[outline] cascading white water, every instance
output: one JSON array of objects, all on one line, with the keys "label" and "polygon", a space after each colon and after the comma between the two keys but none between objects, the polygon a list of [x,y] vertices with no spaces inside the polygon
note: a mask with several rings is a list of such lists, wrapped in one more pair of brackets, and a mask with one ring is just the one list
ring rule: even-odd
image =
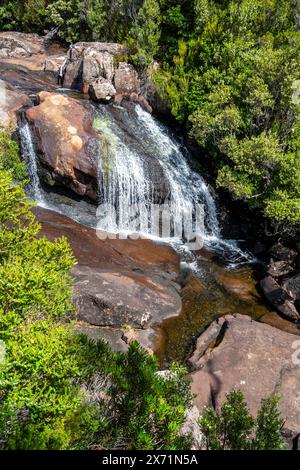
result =
[{"label": "cascading white water", "polygon": [[[66,199],[53,197],[52,193],[46,194],[41,188],[38,173],[36,154],[29,125],[23,115],[19,128],[23,157],[27,161],[30,178],[29,194],[36,200],[38,205],[58,211],[86,225],[96,226],[103,231],[117,233],[123,232],[128,233],[138,232],[154,238],[161,238],[162,234],[153,231],[154,219],[150,209],[160,198],[161,185],[165,187],[163,192],[167,200],[158,203],[166,202],[171,216],[173,233],[177,227],[181,227],[185,216],[189,218],[195,211],[196,204],[203,204],[205,215],[200,235],[205,244],[224,254],[226,258],[235,262],[248,262],[254,260],[241,250],[236,242],[222,239],[215,202],[208,187],[201,176],[192,170],[188,164],[186,151],[169,133],[167,129],[139,106],[135,106],[135,112],[129,112],[123,108],[103,106],[94,107],[97,115],[94,126],[98,130],[100,144],[99,191],[101,198],[100,209],[96,216],[86,203],[77,202],[74,208]],[[174,237],[174,232],[171,238],[165,237],[176,244],[177,248],[185,250],[182,239]],[[115,208],[115,213],[105,210],[105,205]],[[132,213],[128,208],[133,208]]]},{"label": "cascading white water", "polygon": [[[102,157],[99,187],[102,188],[103,202],[115,207],[118,214],[117,219],[108,215],[103,216],[98,227],[111,232],[132,231],[132,224],[128,216],[128,206],[133,205],[138,205],[142,221],[138,230],[148,234],[153,234],[149,212],[150,205],[155,203],[156,193],[153,175],[159,170],[162,179],[168,186],[166,201],[170,212],[170,217],[173,229],[181,226],[185,216],[191,216],[196,209],[197,204],[204,204],[205,217],[202,236],[207,239],[211,238],[218,239],[220,235],[216,206],[208,188],[201,176],[192,171],[180,146],[168,133],[166,129],[138,105],[135,108],[135,114],[130,114],[124,109],[119,109],[117,118],[104,106],[99,106],[99,117],[96,127],[100,133],[100,141],[105,148],[101,150]],[[110,166],[106,168],[108,158]]]},{"label": "cascading white water", "polygon": [[[149,215],[149,207],[155,202],[156,196],[155,182],[153,180],[153,170],[159,167],[162,175],[168,186],[167,203],[174,227],[181,226],[185,215],[189,216],[195,212],[195,207],[201,203],[204,207],[204,221],[200,235],[205,244],[211,246],[219,252],[224,253],[235,262],[252,260],[238,246],[236,242],[222,239],[216,206],[212,195],[207,185],[201,176],[190,168],[187,159],[187,151],[171,136],[166,128],[137,104],[134,113],[130,112],[123,108],[114,109],[104,106],[98,106],[98,123],[96,127],[100,133],[100,142],[104,143],[105,159],[102,151],[99,176],[99,187],[102,194],[102,202],[116,209],[116,214],[112,217],[109,211],[99,211],[98,228],[110,232],[133,232],[138,231],[152,236],[156,233],[151,225],[153,221]],[[138,207],[140,226],[135,226],[136,220],[132,214],[132,221],[128,215],[128,206]]]},{"label": "cascading white water", "polygon": [[44,199],[41,190],[37,167],[37,158],[32,139],[32,137],[29,125],[25,118],[23,118],[20,124],[19,129],[19,133],[21,141],[22,153],[23,158],[28,162],[27,166],[30,178],[30,187],[29,192],[33,199],[40,205],[44,205]]},{"label": "cascading white water", "polygon": [[138,117],[138,121],[144,128],[145,134],[149,136],[156,147],[162,165],[170,183],[171,189],[171,204],[176,212],[180,213],[185,210],[186,206],[193,206],[201,201],[205,206],[205,210],[206,236],[210,236],[220,238],[220,228],[217,215],[216,205],[208,187],[200,175],[192,171],[187,162],[185,156],[177,142],[169,136],[166,128],[155,120],[150,114],[143,110],[140,106],[136,106],[136,112]]},{"label": "cascading white water", "polygon": [[102,114],[102,120],[100,116],[94,125],[100,134],[100,146],[102,155],[101,164],[101,170],[99,173],[99,189],[102,194],[102,202],[116,209],[116,218],[112,212],[99,213],[101,220],[97,227],[110,232],[131,231],[135,229],[130,221],[128,217],[128,207],[133,207],[138,205],[140,209],[140,225],[139,230],[146,233],[148,232],[148,226],[147,214],[145,209],[151,197],[151,182],[147,176],[138,155],[128,146],[124,143],[113,129],[105,114],[104,120]]}]

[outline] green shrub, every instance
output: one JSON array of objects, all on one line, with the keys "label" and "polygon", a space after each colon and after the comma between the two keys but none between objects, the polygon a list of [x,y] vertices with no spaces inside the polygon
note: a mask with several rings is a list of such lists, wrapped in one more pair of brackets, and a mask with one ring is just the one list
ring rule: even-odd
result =
[{"label": "green shrub", "polygon": [[277,450],[284,449],[285,446],[282,434],[283,421],[278,410],[278,405],[279,399],[277,396],[262,400],[261,406],[256,419],[252,417],[245,401],[243,394],[240,390],[233,390],[227,394],[225,401],[224,400],[219,413],[209,407],[205,408],[200,418],[199,423],[201,430],[205,436],[207,449],[216,450]]},{"label": "green shrub", "polygon": [[24,180],[27,174],[26,171],[26,167],[24,162],[20,160],[19,153],[19,147],[17,143],[11,139],[12,129],[13,128],[3,129],[0,126],[0,170],[10,171],[13,177],[18,180]]}]

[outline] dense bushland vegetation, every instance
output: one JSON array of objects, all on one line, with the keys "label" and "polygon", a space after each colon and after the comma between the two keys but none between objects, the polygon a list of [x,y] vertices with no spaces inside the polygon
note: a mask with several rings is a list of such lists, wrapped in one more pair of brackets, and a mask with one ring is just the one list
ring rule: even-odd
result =
[{"label": "dense bushland vegetation", "polygon": [[222,1],[196,0],[194,4],[194,26],[191,32],[180,37],[177,54],[165,63],[156,81],[172,112],[179,121],[186,123],[191,135],[212,159],[216,172],[216,182],[218,186],[226,189],[236,198],[247,201],[250,207],[260,210],[267,217],[280,222],[298,223],[300,219],[300,148],[300,105],[293,95],[300,69],[300,52],[299,3],[292,0],[256,0]]},{"label": "dense bushland vegetation", "polygon": [[[58,36],[69,43],[84,39],[126,42],[130,48],[130,60],[140,67],[148,67],[154,59],[161,63],[153,79],[175,118],[182,123],[213,163],[217,185],[277,222],[294,224],[300,221],[300,135],[299,106],[295,92],[300,68],[299,2],[293,0],[52,0],[0,1],[0,29],[44,33],[56,27]],[[39,236],[40,227],[31,211],[31,204],[24,191],[25,168],[19,157],[18,145],[10,139],[10,130],[0,130],[0,339],[6,350],[5,361],[0,364],[0,449],[79,449],[83,448],[182,449],[190,447],[189,436],[181,436],[179,431],[191,401],[185,369],[177,365],[165,379],[157,373],[159,363],[136,343],[131,344],[128,353],[114,353],[105,342],[94,342],[76,332],[74,325],[76,314],[71,302],[72,284],[71,270],[75,261],[65,238],[51,242]],[[240,392],[231,392],[219,413],[207,408],[199,423],[210,448],[276,449],[283,447],[281,436],[282,421],[278,413],[276,398],[264,401],[257,419],[251,417]]]},{"label": "dense bushland vegetation", "polygon": [[156,85],[176,119],[185,125],[190,134],[203,150],[203,154],[212,160],[217,185],[230,193],[233,197],[247,202],[251,208],[262,212],[264,216],[277,222],[295,224],[300,221],[300,165],[299,144],[300,140],[299,97],[295,88],[300,77],[300,3],[296,0],[63,0],[12,0],[0,3],[0,28],[30,31],[42,33],[58,26],[58,35],[68,42],[94,39],[126,42],[130,47],[132,61],[142,67],[148,66],[154,58],[160,61],[161,67],[155,78]]}]

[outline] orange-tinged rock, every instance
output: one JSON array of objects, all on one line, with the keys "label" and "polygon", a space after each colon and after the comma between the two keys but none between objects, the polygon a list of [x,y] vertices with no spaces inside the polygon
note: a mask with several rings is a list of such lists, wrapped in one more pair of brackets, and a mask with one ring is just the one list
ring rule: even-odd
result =
[{"label": "orange-tinged rock", "polygon": [[[42,226],[41,236],[45,235],[51,240],[63,236],[67,238],[77,260],[73,273],[75,280],[75,287],[74,300],[78,308],[78,320],[102,328],[113,328],[122,329],[124,325],[135,330],[130,336],[139,340],[147,349],[152,350],[155,337],[152,327],[160,324],[163,320],[180,314],[181,310],[180,289],[176,281],[179,273],[179,257],[171,247],[165,244],[158,244],[150,240],[142,239],[135,240],[129,239],[110,239],[102,240],[98,238],[95,229],[83,226],[60,214],[41,208],[35,208],[34,211]],[[124,341],[130,342],[128,335],[124,333]]]},{"label": "orange-tinged rock", "polygon": [[93,127],[93,108],[85,101],[58,94],[42,92],[39,95],[39,105],[27,110],[26,115],[31,125],[36,143],[40,165],[41,176],[48,181],[52,181],[70,188],[77,194],[95,199],[97,190],[97,171],[99,163],[99,155],[98,136]]}]

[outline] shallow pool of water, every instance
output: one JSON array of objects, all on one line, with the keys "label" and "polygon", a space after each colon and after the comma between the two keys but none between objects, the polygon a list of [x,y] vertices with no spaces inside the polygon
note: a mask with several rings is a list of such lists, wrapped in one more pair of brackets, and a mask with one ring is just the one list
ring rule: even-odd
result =
[{"label": "shallow pool of water", "polygon": [[300,335],[300,330],[292,323],[280,317],[275,310],[264,301],[257,287],[257,270],[252,266],[246,266],[230,269],[217,263],[212,259],[205,259],[201,257],[197,261],[197,274],[185,268],[182,274],[182,311],[180,316],[166,320],[157,329],[158,337],[156,353],[162,365],[167,366],[173,361],[185,362],[193,351],[196,339],[214,320],[223,315],[231,313],[238,313],[249,315],[254,319],[264,322],[288,332]]}]

